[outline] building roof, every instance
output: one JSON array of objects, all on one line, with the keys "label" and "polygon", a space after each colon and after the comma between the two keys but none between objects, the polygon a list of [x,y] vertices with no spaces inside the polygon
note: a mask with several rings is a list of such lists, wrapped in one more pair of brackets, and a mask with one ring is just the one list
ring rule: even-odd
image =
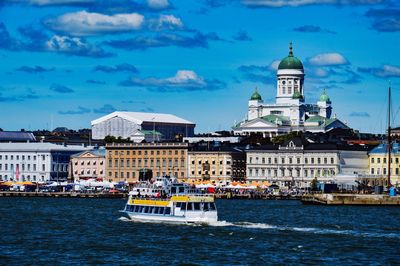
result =
[{"label": "building roof", "polygon": [[25,141],[23,142],[30,141],[36,141],[36,139],[33,133],[32,132],[16,131],[0,131],[0,141]]},{"label": "building roof", "polygon": [[0,151],[16,152],[27,151],[36,151],[40,152],[57,151],[82,151],[88,149],[93,147],[85,147],[81,145],[60,145],[51,143],[33,142],[35,143],[28,142],[22,143],[18,142],[20,143],[2,143],[0,146]]},{"label": "building roof", "polygon": [[321,96],[320,97],[319,101],[324,102],[330,103],[330,99],[326,92],[325,88]]},{"label": "building roof", "polygon": [[293,56],[292,43],[290,43],[290,48],[289,55],[283,59],[280,63],[278,67],[278,70],[285,69],[294,69],[303,70],[304,68],[302,63],[298,58]]},{"label": "building roof", "polygon": [[71,156],[72,157],[79,157],[84,154],[87,153],[89,153],[95,156],[100,157],[105,157],[106,153],[106,151],[104,147],[101,147],[97,149],[88,150],[77,153]]},{"label": "building roof", "polygon": [[194,123],[190,121],[184,119],[171,114],[155,113],[133,112],[125,112],[117,111],[99,118],[90,122],[93,125],[106,121],[114,117],[120,117],[138,124],[142,124],[143,122],[156,123],[162,123],[185,124],[190,124],[194,125]]},{"label": "building roof", "polygon": [[261,96],[258,92],[258,89],[256,88],[255,92],[252,94],[251,99],[252,100],[260,100],[261,102],[262,98]]},{"label": "building roof", "polygon": [[[388,147],[387,143],[383,143],[374,148],[368,153],[370,154],[387,154],[388,152]],[[393,143],[391,146],[391,153],[394,154],[399,154],[400,152],[400,144],[398,143]]]},{"label": "building roof", "polygon": [[261,117],[261,119],[274,124],[281,123],[283,125],[290,123],[290,118],[285,116],[279,115],[272,114]]}]

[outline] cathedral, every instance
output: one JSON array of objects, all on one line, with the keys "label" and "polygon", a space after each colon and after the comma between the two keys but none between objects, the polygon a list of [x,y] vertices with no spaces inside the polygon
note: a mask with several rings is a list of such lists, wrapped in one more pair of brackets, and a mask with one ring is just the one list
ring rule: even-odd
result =
[{"label": "cathedral", "polygon": [[282,60],[279,64],[277,72],[276,95],[276,102],[270,104],[264,103],[261,96],[257,90],[253,93],[248,103],[248,110],[246,119],[233,127],[234,133],[243,135],[255,132],[260,132],[267,136],[271,137],[295,131],[326,132],[334,128],[343,128],[348,129],[347,125],[335,117],[332,117],[332,103],[325,89],[316,104],[309,104],[305,103],[304,90],[304,80],[305,74],[303,65],[301,61],[293,55],[292,43],[290,44],[289,55]]}]

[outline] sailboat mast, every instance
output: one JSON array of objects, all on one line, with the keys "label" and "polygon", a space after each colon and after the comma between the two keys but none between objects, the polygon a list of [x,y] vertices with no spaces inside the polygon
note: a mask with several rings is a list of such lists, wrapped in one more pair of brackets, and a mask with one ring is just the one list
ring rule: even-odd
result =
[{"label": "sailboat mast", "polygon": [[388,95],[389,95],[388,112],[388,130],[387,134],[388,134],[387,138],[388,144],[388,187],[392,186],[391,185],[390,178],[391,180],[391,88],[389,84]]}]

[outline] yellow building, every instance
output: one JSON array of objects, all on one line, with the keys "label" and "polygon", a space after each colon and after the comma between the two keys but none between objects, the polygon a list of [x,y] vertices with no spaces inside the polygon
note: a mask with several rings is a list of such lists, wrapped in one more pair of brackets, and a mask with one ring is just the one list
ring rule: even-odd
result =
[{"label": "yellow building", "polygon": [[187,177],[187,167],[188,143],[113,143],[106,145],[106,169],[107,179],[112,182],[116,182],[123,181],[132,183],[142,180],[147,180],[153,177],[169,175],[177,177],[179,179],[183,179]]},{"label": "yellow building", "polygon": [[[369,157],[369,175],[365,183],[372,186],[378,185],[382,185],[387,186],[388,184],[388,148],[387,144],[380,144],[380,145],[371,150],[368,155]],[[399,150],[400,146],[398,143],[393,143],[391,151],[391,184],[398,186],[400,182],[399,178],[400,174],[400,154]]]},{"label": "yellow building", "polygon": [[246,173],[246,157],[245,152],[233,149],[227,149],[229,150],[207,151],[189,151],[188,158],[189,166],[188,164],[189,171],[188,175],[189,179],[194,179],[223,181],[244,180]]}]

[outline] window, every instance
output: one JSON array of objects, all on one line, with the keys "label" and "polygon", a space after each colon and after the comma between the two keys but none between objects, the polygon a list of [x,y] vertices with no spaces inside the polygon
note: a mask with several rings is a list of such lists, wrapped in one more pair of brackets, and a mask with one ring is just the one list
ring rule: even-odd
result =
[{"label": "window", "polygon": [[375,168],[371,168],[371,174],[374,175],[375,174],[374,169]]},{"label": "window", "polygon": [[324,164],[327,164],[327,158],[324,158]]},{"label": "window", "polygon": [[45,164],[42,164],[42,171],[45,171]]},{"label": "window", "polygon": [[387,159],[386,161],[386,158],[383,158],[383,163],[386,163]]},{"label": "window", "polygon": [[165,213],[163,214],[167,215],[170,215],[171,209],[170,207],[166,207],[165,209]]}]

